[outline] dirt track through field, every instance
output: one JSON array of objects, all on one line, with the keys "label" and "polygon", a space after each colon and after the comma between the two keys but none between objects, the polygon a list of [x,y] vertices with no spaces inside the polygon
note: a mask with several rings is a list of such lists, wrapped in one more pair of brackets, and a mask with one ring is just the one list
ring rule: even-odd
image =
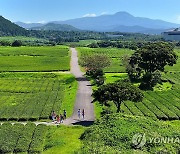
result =
[{"label": "dirt track through field", "polygon": [[[92,123],[95,119],[94,112],[94,105],[90,102],[92,102],[92,96],[91,98],[92,92],[92,88],[90,82],[84,77],[84,73],[80,70],[80,67],[78,63],[78,56],[77,52],[75,48],[71,48],[72,53],[71,58],[71,72],[76,78],[78,82],[78,88],[75,105],[74,108],[73,114],[71,117],[64,121],[64,123],[65,125],[76,124],[88,125]],[[78,113],[78,109],[81,109],[81,114],[83,109],[85,110],[85,116],[84,120],[82,117],[82,113],[80,118],[79,120]]]}]

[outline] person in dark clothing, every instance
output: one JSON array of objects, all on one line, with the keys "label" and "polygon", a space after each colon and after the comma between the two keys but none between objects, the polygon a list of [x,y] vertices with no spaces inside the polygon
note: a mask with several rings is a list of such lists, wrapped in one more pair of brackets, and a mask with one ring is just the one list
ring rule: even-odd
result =
[{"label": "person in dark clothing", "polygon": [[66,111],[67,110],[64,110],[64,114],[62,115],[64,115],[64,119],[66,119],[67,114]]}]

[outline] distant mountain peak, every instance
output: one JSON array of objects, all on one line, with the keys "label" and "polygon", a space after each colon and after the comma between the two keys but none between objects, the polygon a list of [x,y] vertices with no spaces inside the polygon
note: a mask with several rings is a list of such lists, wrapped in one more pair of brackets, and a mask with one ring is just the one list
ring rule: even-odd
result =
[{"label": "distant mountain peak", "polygon": [[133,15],[129,13],[124,11],[121,11],[114,14],[115,15],[118,16],[116,15],[128,16],[135,17]]}]

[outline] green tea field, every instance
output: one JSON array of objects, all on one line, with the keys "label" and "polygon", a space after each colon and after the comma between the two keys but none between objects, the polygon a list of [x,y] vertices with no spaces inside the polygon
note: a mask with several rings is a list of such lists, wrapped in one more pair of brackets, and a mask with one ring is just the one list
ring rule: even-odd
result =
[{"label": "green tea field", "polygon": [[65,46],[58,46],[54,47],[0,47],[0,71],[2,72],[6,72],[10,71],[11,72],[19,72],[17,71],[27,72],[40,71],[38,72],[47,71],[69,71],[70,69],[70,59],[69,48]]},{"label": "green tea field", "polygon": [[1,125],[0,126],[0,137],[1,135],[0,142],[0,153],[28,153],[39,153],[43,151],[44,145],[44,140],[46,135],[47,127],[48,126],[42,125],[40,125],[36,126],[35,124],[31,123],[26,124],[25,126],[22,124],[15,124],[13,125],[9,123],[5,123]]},{"label": "green tea field", "polygon": [[121,72],[125,72],[125,69],[123,65],[122,64],[122,57],[125,55],[131,55],[133,52],[133,50],[125,49],[109,48],[85,48],[87,47],[79,48],[81,47],[77,48],[77,49],[79,53],[79,57],[88,55],[97,54],[104,54],[111,58],[112,59],[111,63],[111,67],[110,65],[109,67],[105,69],[105,72],[114,72],[112,73]]},{"label": "green tea field", "polygon": [[58,113],[64,109],[68,110],[68,115],[72,114],[73,107],[73,103],[75,98],[77,85],[75,79],[72,75],[68,74],[51,74],[47,73],[43,74],[34,73],[23,73],[25,74],[19,73],[1,73],[0,83],[0,120],[29,120],[48,119],[51,112],[54,110]]}]

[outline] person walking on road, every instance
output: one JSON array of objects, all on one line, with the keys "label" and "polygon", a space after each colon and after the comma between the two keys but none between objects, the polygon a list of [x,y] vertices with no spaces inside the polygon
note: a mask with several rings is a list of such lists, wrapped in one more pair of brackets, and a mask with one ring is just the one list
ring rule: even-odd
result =
[{"label": "person walking on road", "polygon": [[84,120],[85,114],[85,110],[83,108],[82,113],[82,117]]},{"label": "person walking on road", "polygon": [[66,111],[67,110],[64,110],[64,114],[62,115],[64,115],[64,119],[66,119],[67,114]]},{"label": "person walking on road", "polygon": [[78,118],[80,119],[81,114],[81,110],[79,108],[78,110]]},{"label": "person walking on road", "polygon": [[63,123],[63,117],[61,113],[60,116],[60,123]]},{"label": "person walking on road", "polygon": [[51,116],[52,120],[55,121],[56,115],[55,111],[52,111]]},{"label": "person walking on road", "polygon": [[58,114],[56,118],[57,120],[57,124],[60,124],[60,116]]}]

